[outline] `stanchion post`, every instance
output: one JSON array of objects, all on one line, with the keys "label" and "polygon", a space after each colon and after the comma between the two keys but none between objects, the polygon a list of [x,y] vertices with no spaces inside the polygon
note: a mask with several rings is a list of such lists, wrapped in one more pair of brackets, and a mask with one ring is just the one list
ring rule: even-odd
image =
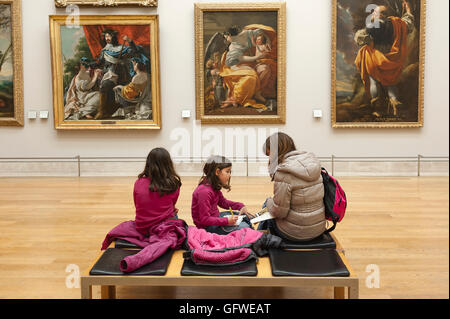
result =
[{"label": "stanchion post", "polygon": [[334,177],[334,157],[336,156],[332,155],[331,156],[332,164],[331,162],[332,167],[331,172]]},{"label": "stanchion post", "polygon": [[416,176],[420,177],[421,165],[421,159],[422,157],[419,153],[418,157],[418,161],[417,165],[418,171],[418,175]]},{"label": "stanchion post", "polygon": [[77,158],[78,172],[78,177],[81,177],[81,166],[80,159],[81,161],[80,155],[77,155],[76,158]]}]

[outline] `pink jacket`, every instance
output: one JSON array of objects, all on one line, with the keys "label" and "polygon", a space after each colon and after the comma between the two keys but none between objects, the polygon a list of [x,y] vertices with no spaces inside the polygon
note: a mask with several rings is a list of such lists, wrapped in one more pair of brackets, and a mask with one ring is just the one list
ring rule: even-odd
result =
[{"label": "pink jacket", "polygon": [[187,253],[183,257],[192,259],[193,262],[199,264],[234,264],[245,261],[251,258],[257,258],[252,249],[251,245],[259,240],[264,235],[260,232],[249,228],[244,228],[230,233],[226,235],[220,235],[192,226],[188,227],[188,245],[191,250]]},{"label": "pink jacket", "polygon": [[143,248],[139,253],[126,257],[121,261],[120,266],[121,271],[126,272],[131,272],[155,260],[161,256],[169,249],[180,249],[186,237],[185,221],[170,219],[163,222],[153,227],[149,230],[150,236],[146,237],[136,229],[136,225],[135,221],[127,221],[120,224],[111,230],[106,236],[102,245],[102,250],[108,248],[112,241],[118,238],[126,240]]}]

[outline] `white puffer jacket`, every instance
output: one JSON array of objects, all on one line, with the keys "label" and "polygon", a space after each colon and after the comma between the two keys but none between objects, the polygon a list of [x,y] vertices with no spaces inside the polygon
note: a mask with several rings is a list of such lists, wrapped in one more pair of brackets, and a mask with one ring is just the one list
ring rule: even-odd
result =
[{"label": "white puffer jacket", "polygon": [[325,210],[323,201],[324,195],[324,188],[321,173],[321,166],[320,162],[313,153],[301,151],[293,151],[285,155],[283,162],[275,167],[271,173],[274,184],[274,196],[268,200],[266,204],[270,212],[275,218],[276,224],[279,230],[290,239],[299,241],[312,239],[321,235],[326,229]]}]

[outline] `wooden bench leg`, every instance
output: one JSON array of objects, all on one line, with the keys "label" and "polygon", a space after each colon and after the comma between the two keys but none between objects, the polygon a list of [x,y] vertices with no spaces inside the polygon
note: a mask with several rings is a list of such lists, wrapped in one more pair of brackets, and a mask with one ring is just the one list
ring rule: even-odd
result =
[{"label": "wooden bench leg", "polygon": [[359,290],[358,281],[357,284],[352,286],[348,288],[348,299],[359,299]]},{"label": "wooden bench leg", "polygon": [[114,286],[101,286],[101,298],[104,299],[115,299],[116,297],[116,287]]},{"label": "wooden bench leg", "polygon": [[81,285],[81,298],[84,299],[92,299],[92,285],[87,284],[82,282]]},{"label": "wooden bench leg", "polygon": [[334,287],[334,299],[345,299],[345,287]]}]

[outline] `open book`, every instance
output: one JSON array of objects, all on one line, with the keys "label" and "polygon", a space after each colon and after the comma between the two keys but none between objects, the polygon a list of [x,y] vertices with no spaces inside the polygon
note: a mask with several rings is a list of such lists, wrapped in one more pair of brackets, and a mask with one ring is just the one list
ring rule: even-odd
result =
[{"label": "open book", "polygon": [[267,208],[264,208],[264,209],[257,213],[256,212],[256,217],[250,220],[252,224],[253,224],[266,220],[272,219],[274,218],[270,213]]}]

